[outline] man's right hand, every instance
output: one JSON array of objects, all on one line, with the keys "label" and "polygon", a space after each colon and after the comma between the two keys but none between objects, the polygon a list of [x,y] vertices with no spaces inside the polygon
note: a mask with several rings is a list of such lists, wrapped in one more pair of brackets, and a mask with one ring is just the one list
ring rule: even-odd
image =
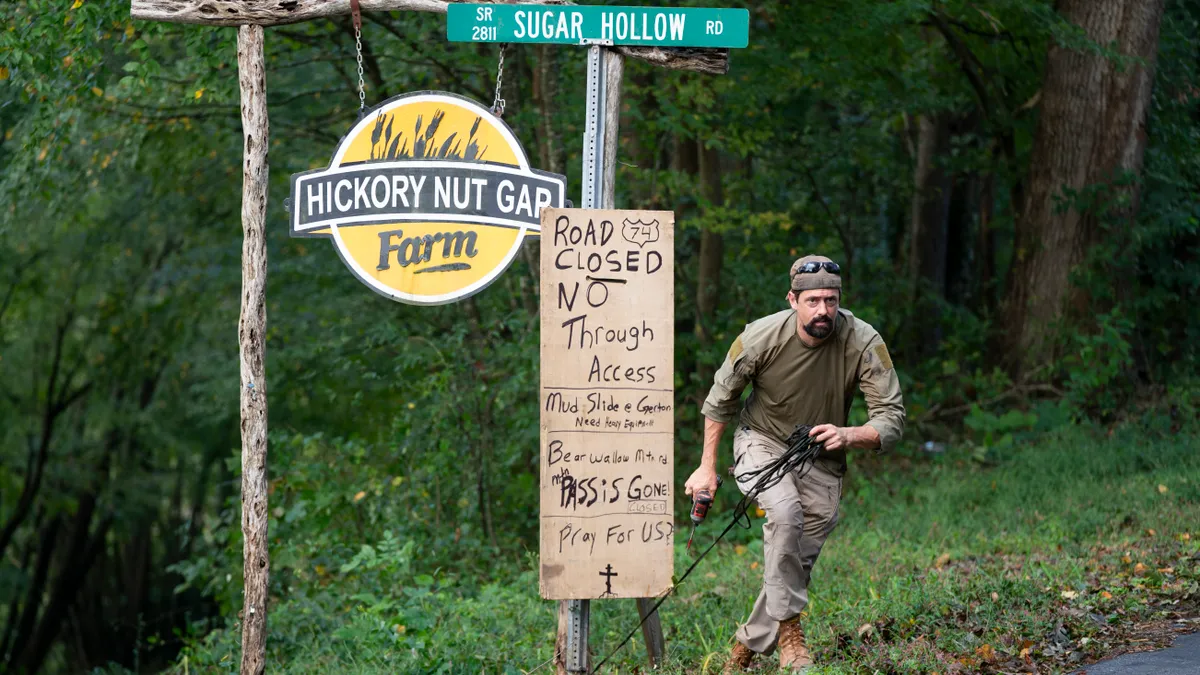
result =
[{"label": "man's right hand", "polygon": [[711,494],[715,494],[718,486],[718,477],[715,469],[702,464],[699,468],[694,471],[685,484],[685,494],[691,496],[698,492],[707,490]]}]

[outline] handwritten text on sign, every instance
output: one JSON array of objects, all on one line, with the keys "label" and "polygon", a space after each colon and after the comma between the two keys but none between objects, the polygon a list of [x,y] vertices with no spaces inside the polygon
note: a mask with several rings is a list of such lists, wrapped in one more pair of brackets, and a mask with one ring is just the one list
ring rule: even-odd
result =
[{"label": "handwritten text on sign", "polygon": [[673,212],[564,209],[542,210],[541,377],[541,595],[548,599],[653,597],[669,589],[673,572]]}]

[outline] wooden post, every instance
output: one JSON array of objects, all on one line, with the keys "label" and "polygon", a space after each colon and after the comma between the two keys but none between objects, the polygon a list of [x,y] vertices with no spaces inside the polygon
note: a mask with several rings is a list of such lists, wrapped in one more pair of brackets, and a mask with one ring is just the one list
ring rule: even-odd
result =
[{"label": "wooden post", "polygon": [[623,80],[624,56],[611,49],[604,49],[604,76],[606,80],[606,92],[604,116],[604,132],[602,161],[603,175],[600,208],[607,209],[615,209],[615,184],[616,162],[619,139],[619,120],[621,105],[621,89]]},{"label": "wooden post", "polygon": [[269,562],[268,550],[267,393],[265,370],[266,315],[265,294],[267,259],[265,224],[269,167],[267,158],[269,141],[265,78],[264,35],[261,25],[239,26],[237,45],[244,146],[242,213],[243,240],[242,263],[242,296],[238,332],[240,360],[240,403],[242,454],[242,516],[244,579],[244,604],[242,612],[242,675],[259,675],[265,672],[265,657]]},{"label": "wooden post", "polygon": [[[614,50],[606,49],[604,55],[604,72],[606,80],[606,87],[603,153],[603,178],[601,208],[615,209],[615,179],[619,141],[619,120],[621,108],[624,56]],[[640,598],[636,600],[639,620],[644,620],[642,628],[648,659],[652,668],[660,664],[665,653],[665,645],[660,616],[656,610],[647,618],[650,609],[655,602],[655,598]]]}]

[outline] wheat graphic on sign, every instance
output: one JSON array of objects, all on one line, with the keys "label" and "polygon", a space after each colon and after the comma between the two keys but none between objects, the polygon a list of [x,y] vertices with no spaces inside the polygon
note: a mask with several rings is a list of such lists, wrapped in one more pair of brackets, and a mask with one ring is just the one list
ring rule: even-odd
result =
[{"label": "wheat graphic on sign", "polygon": [[446,113],[438,108],[423,130],[424,118],[418,114],[413,132],[411,148],[402,131],[393,136],[394,116],[390,114],[377,113],[371,136],[372,145],[371,160],[414,159],[450,159],[481,160],[488,147],[480,148],[476,136],[482,118],[476,116],[464,149],[461,137],[456,141],[457,131],[439,141],[436,136],[439,127]]}]

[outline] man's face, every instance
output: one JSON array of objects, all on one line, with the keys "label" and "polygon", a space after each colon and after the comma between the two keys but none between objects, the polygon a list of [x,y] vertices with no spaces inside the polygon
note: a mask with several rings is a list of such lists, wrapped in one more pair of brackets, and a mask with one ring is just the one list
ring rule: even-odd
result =
[{"label": "man's face", "polygon": [[831,289],[820,289],[795,292],[789,292],[788,299],[793,309],[797,311],[799,324],[807,334],[816,339],[823,339],[829,336],[834,330],[834,324],[840,299],[840,291]]}]

